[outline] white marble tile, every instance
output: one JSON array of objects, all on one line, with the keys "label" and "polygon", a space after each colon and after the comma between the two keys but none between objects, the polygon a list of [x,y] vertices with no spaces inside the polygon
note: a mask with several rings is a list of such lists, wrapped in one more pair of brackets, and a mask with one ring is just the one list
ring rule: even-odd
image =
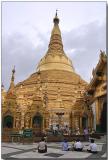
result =
[{"label": "white marble tile", "polygon": [[104,158],[108,157],[107,156],[105,152],[101,157]]},{"label": "white marble tile", "polygon": [[6,154],[16,152],[20,150],[11,148],[2,147],[1,150],[1,154]]},{"label": "white marble tile", "polygon": [[[48,151],[47,153],[43,153],[41,154],[37,152],[37,149],[36,152],[30,151],[24,153],[13,155],[10,157],[17,158],[43,158],[47,159],[50,158],[54,158],[49,156],[44,156],[45,154],[52,153],[57,153],[62,154],[64,155],[57,158],[86,158],[92,154],[84,151],[84,152],[67,151],[62,151],[61,143],[56,143],[52,142],[54,143],[47,143],[48,147]],[[22,145],[24,144],[12,143],[2,143],[2,146],[8,146],[6,147],[2,147],[2,154],[13,153],[21,150],[18,150],[20,149],[24,149],[25,151],[29,149],[37,148],[38,143],[34,143],[29,145],[26,144]],[[89,143],[87,142],[82,144],[84,144],[84,150],[87,150]],[[103,144],[100,144],[99,142],[98,147],[98,151],[101,151],[102,149]],[[50,148],[51,146],[54,147],[52,146],[57,147],[61,147],[60,149],[54,148]],[[12,147],[19,148],[17,149],[11,148],[7,148],[10,147]],[[69,143],[69,146],[71,146],[71,143]],[[103,155],[103,157],[107,156],[105,155],[107,154]]]},{"label": "white marble tile", "polygon": [[71,152],[68,152],[62,156],[58,158],[86,158],[91,155],[91,153],[81,152],[69,151]]}]

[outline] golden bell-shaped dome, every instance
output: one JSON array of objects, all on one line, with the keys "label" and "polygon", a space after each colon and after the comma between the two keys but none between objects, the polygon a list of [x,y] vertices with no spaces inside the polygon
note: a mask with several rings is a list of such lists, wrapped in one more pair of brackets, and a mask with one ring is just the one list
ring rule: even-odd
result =
[{"label": "golden bell-shaped dome", "polygon": [[63,45],[62,41],[61,32],[59,28],[59,19],[57,15],[57,11],[54,20],[53,18],[54,25],[53,29],[51,33],[51,36],[49,45],[48,50],[46,54],[40,61],[37,68],[37,71],[52,70],[64,70],[72,72],[74,72],[74,68],[71,61],[66,55],[63,49]]}]

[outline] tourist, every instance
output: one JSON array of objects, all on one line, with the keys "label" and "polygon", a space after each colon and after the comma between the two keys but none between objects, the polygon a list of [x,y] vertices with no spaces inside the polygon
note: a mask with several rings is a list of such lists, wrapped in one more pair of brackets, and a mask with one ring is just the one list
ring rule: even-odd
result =
[{"label": "tourist", "polygon": [[44,139],[45,138],[42,138],[38,145],[38,152],[41,153],[46,153],[47,151],[47,145]]},{"label": "tourist", "polygon": [[89,136],[88,129],[86,128],[84,128],[84,133],[85,141],[88,141],[89,140]]},{"label": "tourist", "polygon": [[64,151],[68,151],[69,150],[68,145],[68,143],[66,139],[65,138],[62,144],[62,150]]},{"label": "tourist", "polygon": [[95,129],[92,128],[90,135],[91,133],[91,135],[95,133]]},{"label": "tourist", "polygon": [[76,130],[76,135],[80,135],[80,132],[78,127]]},{"label": "tourist", "polygon": [[74,145],[74,150],[77,151],[82,151],[83,147],[82,142],[81,144],[80,139],[77,139]]},{"label": "tourist", "polygon": [[53,126],[53,134],[56,136],[58,133],[58,127],[57,126]]},{"label": "tourist", "polygon": [[97,146],[94,142],[94,139],[91,139],[91,144],[89,145],[89,149],[87,149],[88,152],[93,153],[97,153]]}]

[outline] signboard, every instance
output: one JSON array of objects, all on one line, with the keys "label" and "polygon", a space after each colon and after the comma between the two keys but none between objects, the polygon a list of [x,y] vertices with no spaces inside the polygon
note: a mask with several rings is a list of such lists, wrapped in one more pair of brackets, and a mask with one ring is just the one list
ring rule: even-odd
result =
[{"label": "signboard", "polygon": [[23,133],[24,137],[32,137],[32,129],[25,129]]}]

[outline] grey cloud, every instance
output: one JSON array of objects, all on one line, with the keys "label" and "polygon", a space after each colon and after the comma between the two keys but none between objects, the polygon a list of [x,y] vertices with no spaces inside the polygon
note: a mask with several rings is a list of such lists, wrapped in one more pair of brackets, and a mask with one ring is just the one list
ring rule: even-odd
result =
[{"label": "grey cloud", "polygon": [[[15,74],[16,79],[15,82],[17,83],[22,80],[23,80],[29,76],[32,73],[36,71],[37,64],[42,56],[44,53],[45,55],[46,47],[47,45],[45,41],[44,41],[41,46],[41,43],[35,48],[34,44],[32,43],[31,42],[26,36],[18,32],[11,35],[3,37],[2,44],[2,81],[7,89],[9,86],[11,75],[12,68],[15,64],[16,68],[16,76]],[[43,42],[42,35],[40,40],[42,40]]]},{"label": "grey cloud", "polygon": [[99,55],[100,49],[103,50],[105,50],[106,46],[106,37],[105,39],[106,34],[105,31],[106,33],[105,23],[101,24],[97,21],[90,23],[86,25],[80,26],[79,28],[69,31],[71,32],[66,32],[63,34],[63,38],[64,42],[65,50],[68,51],[72,49],[74,49],[75,50],[74,53],[70,51],[71,52],[66,52],[68,56],[72,59],[73,64],[76,70],[85,80],[89,81],[91,76],[92,69],[95,67],[98,62],[99,58]]}]

